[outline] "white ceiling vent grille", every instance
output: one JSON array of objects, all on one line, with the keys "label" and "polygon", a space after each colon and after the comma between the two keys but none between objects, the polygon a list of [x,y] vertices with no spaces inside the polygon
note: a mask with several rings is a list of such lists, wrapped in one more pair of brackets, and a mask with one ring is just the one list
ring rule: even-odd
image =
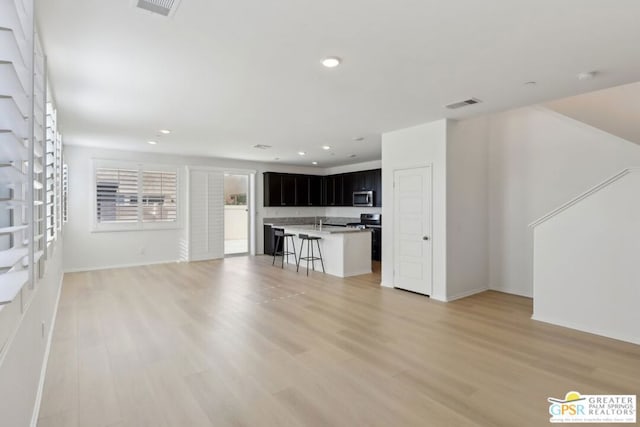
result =
[{"label": "white ceiling vent grille", "polygon": [[477,104],[483,102],[480,100],[475,98],[471,98],[466,100],[458,102],[453,103],[445,106],[447,107],[445,108],[452,109],[456,109],[464,107],[471,105]]},{"label": "white ceiling vent grille", "polygon": [[174,14],[181,0],[133,0],[136,7],[153,13],[168,17]]},{"label": "white ceiling vent grille", "polygon": [[264,150],[272,148],[272,146],[270,145],[261,144],[258,144],[251,146],[256,149]]}]

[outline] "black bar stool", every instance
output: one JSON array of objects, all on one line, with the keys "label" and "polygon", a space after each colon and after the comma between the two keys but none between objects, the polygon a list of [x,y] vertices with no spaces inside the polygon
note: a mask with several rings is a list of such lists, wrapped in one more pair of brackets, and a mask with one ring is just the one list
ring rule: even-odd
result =
[{"label": "black bar stool", "polygon": [[[288,257],[289,255],[293,255],[297,266],[298,262],[296,255],[295,243],[294,238],[294,234],[289,233],[285,233],[283,229],[274,229],[274,235],[276,239],[273,258],[272,265],[275,265],[276,256],[281,256],[282,258],[281,269],[284,265],[285,256],[289,264]],[[293,246],[293,252],[288,250],[288,242],[287,238],[290,238]],[[282,250],[278,250],[280,243],[280,238],[284,239],[282,246]]]},{"label": "black bar stool", "polygon": [[[300,255],[298,259],[297,271],[299,271],[299,265],[302,260],[306,260],[307,275],[308,277],[309,269],[309,261],[313,262],[312,263],[312,268],[315,272],[315,261],[320,260],[322,266],[323,274],[325,271],[322,256],[319,244],[319,240],[321,240],[321,237],[314,236],[310,236],[306,234],[299,234],[298,236],[301,240],[301,248]],[[316,241],[317,247],[319,253],[319,257],[315,257],[314,252],[313,245],[313,241]],[[303,250],[305,241],[307,242],[307,257],[302,257]],[[311,250],[311,256],[309,256],[309,247]]]}]

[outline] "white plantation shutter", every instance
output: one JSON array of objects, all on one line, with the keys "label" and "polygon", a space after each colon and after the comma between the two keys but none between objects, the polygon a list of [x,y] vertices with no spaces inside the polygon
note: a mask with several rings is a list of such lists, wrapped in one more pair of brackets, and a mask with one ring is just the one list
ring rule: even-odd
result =
[{"label": "white plantation shutter", "polygon": [[57,126],[57,113],[50,101],[46,107],[46,166],[46,172],[45,176],[46,186],[46,203],[45,207],[46,217],[46,236],[47,244],[50,244],[56,237],[55,219],[56,213],[55,195],[56,179],[55,173],[56,161],[56,154]]},{"label": "white plantation shutter", "polygon": [[145,222],[175,222],[177,219],[177,173],[164,171],[148,171],[146,170],[142,172],[142,220]]},{"label": "white plantation shutter", "polygon": [[46,258],[46,174],[46,95],[47,91],[46,58],[34,25],[34,0],[0,0],[0,361],[5,355],[8,341],[15,332],[32,301],[40,279],[44,273]]},{"label": "white plantation shutter", "polygon": [[189,260],[193,261],[222,258],[224,257],[224,174],[220,172],[204,170],[191,170],[189,182],[190,205],[189,210],[190,219],[189,224]]},{"label": "white plantation shutter", "polygon": [[61,208],[62,212],[61,214],[63,223],[67,223],[68,219],[68,165],[63,163],[62,176],[62,199]]},{"label": "white plantation shutter", "polygon": [[137,222],[139,219],[139,199],[138,195],[139,179],[139,170],[133,169],[96,168],[96,219],[98,223],[124,223]]},{"label": "white plantation shutter", "polygon": [[178,219],[178,174],[176,169],[166,169],[134,164],[129,166],[117,167],[111,166],[114,162],[98,161],[95,170],[95,229],[107,231],[163,228],[174,227]]}]

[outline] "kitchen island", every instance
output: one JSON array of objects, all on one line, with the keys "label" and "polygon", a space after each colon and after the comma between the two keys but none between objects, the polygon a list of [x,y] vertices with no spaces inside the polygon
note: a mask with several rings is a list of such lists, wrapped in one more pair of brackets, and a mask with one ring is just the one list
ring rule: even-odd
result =
[{"label": "kitchen island", "polygon": [[[298,236],[300,234],[321,237],[319,241],[326,273],[340,277],[346,277],[371,273],[371,230],[366,229],[332,226],[319,227],[311,225],[274,225],[274,227],[284,229],[286,233],[295,234],[294,238],[297,255],[299,257],[302,241]],[[322,271],[321,261],[315,261],[315,271]],[[306,269],[306,262],[302,261],[300,265],[300,270]],[[302,255],[307,257],[307,247],[306,242]],[[313,243],[315,256],[318,256],[316,243]],[[293,257],[289,256],[289,262],[293,263]],[[312,267],[310,261],[309,270]]]}]

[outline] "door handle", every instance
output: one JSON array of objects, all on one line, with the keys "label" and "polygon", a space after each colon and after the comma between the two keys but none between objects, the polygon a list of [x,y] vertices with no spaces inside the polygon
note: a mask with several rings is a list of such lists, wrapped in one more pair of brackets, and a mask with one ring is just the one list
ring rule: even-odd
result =
[{"label": "door handle", "polygon": [[427,236],[423,236],[423,238],[422,239],[426,241],[428,241],[430,238]]}]

